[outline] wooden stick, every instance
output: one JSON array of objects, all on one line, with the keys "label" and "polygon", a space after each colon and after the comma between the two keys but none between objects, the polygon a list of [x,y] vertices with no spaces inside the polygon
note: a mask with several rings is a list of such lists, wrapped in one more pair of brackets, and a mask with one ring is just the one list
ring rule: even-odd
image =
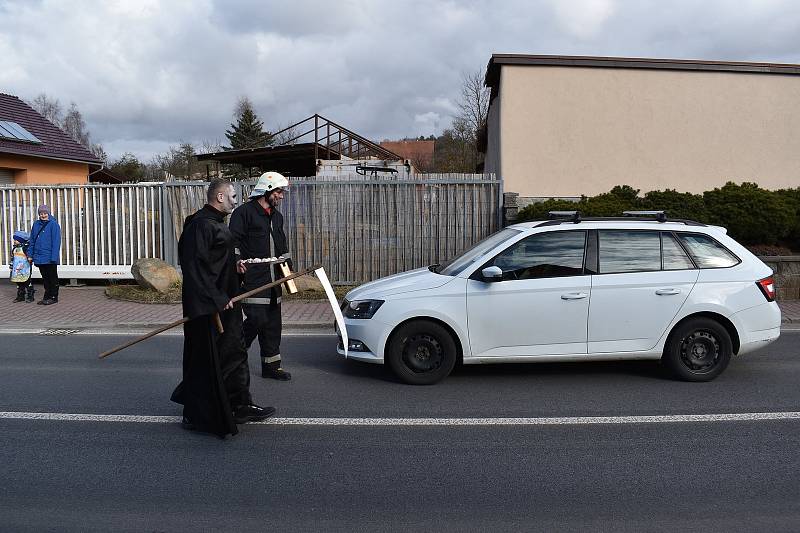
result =
[{"label": "wooden stick", "polygon": [[[97,357],[101,359],[106,357],[167,330],[180,325],[190,320],[187,316],[181,319],[161,327],[133,340],[102,353]],[[251,290],[235,297],[230,300],[234,303],[270,288],[274,287],[289,280],[306,275],[322,267],[318,265],[293,274]]]},{"label": "wooden stick", "polygon": [[215,313],[213,318],[214,322],[214,323],[219,334],[223,334],[224,333],[224,329],[219,313]]}]

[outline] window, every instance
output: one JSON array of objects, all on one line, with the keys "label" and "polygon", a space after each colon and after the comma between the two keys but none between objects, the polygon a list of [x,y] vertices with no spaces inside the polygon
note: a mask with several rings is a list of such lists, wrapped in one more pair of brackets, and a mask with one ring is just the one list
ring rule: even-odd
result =
[{"label": "window", "polygon": [[441,267],[438,273],[445,275],[454,276],[458,274],[478,260],[485,254],[505,241],[510,239],[519,234],[521,232],[510,228],[506,228],[487,237],[470,248]]},{"label": "window", "polygon": [[582,275],[586,235],[586,231],[555,231],[530,236],[516,243],[495,257],[489,266],[493,265],[499,267],[503,272],[503,280],[517,280]]},{"label": "window", "polygon": [[682,270],[695,268],[691,260],[687,255],[674,236],[669,233],[661,233],[662,243],[662,258],[663,270]]},{"label": "window", "polygon": [[709,236],[703,234],[685,233],[680,233],[678,236],[687,249],[699,268],[723,268],[733,266],[740,262],[736,256],[715,240]]},{"label": "window", "polygon": [[658,231],[600,230],[599,235],[599,270],[601,274],[633,272],[656,271],[661,270],[661,245]]}]

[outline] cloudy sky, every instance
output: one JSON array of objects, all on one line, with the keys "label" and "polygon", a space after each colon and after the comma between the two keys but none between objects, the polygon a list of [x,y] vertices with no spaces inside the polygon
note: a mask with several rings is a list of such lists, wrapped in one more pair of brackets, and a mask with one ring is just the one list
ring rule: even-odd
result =
[{"label": "cloudy sky", "polygon": [[463,73],[483,71],[492,53],[504,53],[621,56],[800,63],[800,2],[793,0],[671,0],[497,0],[493,1],[383,0],[190,0],[0,0],[0,90],[29,100],[43,92],[67,105],[74,101],[84,115],[94,142],[100,142],[112,160],[128,150],[145,160],[179,142],[223,141],[237,98],[248,96],[268,129],[298,121],[316,112],[374,140],[438,134],[452,121]]}]

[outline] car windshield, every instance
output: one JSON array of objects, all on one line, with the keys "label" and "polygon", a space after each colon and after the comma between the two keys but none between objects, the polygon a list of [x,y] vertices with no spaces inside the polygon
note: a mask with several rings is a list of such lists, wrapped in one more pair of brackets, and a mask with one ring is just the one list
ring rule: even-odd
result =
[{"label": "car windshield", "polygon": [[436,272],[440,274],[452,276],[457,275],[476,261],[482,257],[490,250],[521,232],[520,230],[505,228],[485,238],[461,254],[434,270]]}]

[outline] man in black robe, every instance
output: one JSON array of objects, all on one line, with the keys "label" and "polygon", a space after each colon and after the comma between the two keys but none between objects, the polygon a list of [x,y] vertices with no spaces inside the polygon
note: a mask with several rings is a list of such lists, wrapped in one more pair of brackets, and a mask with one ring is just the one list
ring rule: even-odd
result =
[{"label": "man in black robe", "polygon": [[[242,336],[242,315],[240,306],[230,301],[239,291],[238,272],[243,273],[246,266],[237,263],[234,251],[234,239],[223,219],[234,210],[236,195],[233,185],[225,180],[213,180],[207,190],[207,205],[186,219],[178,247],[183,277],[182,299],[184,315],[190,318],[184,325],[183,380],[174,391],[172,400],[183,405],[183,424],[185,428],[209,432],[221,436],[237,434],[236,423],[263,420],[275,412],[273,407],[260,407],[253,404],[249,389],[250,376],[247,355]],[[217,328],[215,315],[219,315],[224,331],[221,335]]]}]

